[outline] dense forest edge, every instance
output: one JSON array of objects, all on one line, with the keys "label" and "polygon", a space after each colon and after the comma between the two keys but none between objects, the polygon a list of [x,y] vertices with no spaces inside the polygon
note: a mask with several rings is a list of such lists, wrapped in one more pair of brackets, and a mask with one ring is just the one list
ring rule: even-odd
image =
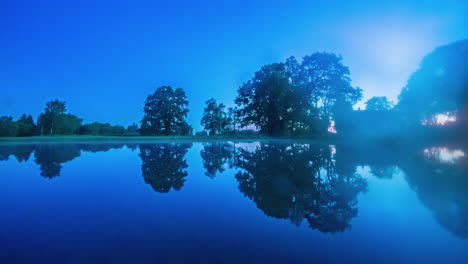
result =
[{"label": "dense forest edge", "polygon": [[192,126],[186,122],[189,104],[184,89],[161,86],[148,96],[144,103],[142,120],[127,127],[105,123],[84,123],[82,118],[67,112],[66,102],[55,99],[47,102],[44,110],[35,121],[32,115],[24,114],[17,120],[10,116],[0,116],[0,141],[99,140],[120,140],[128,138],[134,140],[201,140],[292,138],[330,140],[348,139],[359,140],[365,139],[398,140],[405,138],[431,139],[438,138],[464,138],[468,127],[468,69],[465,65],[468,54],[468,40],[463,40],[436,49],[422,60],[419,69],[411,75],[399,96],[397,105],[382,96],[373,97],[367,101],[365,110],[356,109],[355,104],[362,99],[362,89],[351,85],[350,69],[342,63],[342,57],[332,53],[318,52],[302,58],[301,63],[293,56],[282,62],[265,65],[238,88],[235,107],[228,107],[212,98],[206,101],[201,123],[203,130],[194,133]]}]

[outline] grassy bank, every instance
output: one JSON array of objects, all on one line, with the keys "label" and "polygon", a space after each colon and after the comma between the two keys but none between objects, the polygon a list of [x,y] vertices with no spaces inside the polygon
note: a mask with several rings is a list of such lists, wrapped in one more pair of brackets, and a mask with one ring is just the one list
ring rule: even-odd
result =
[{"label": "grassy bank", "polygon": [[143,142],[176,142],[185,141],[196,142],[219,141],[241,141],[245,142],[254,141],[283,140],[287,141],[296,140],[307,140],[316,141],[331,140],[331,137],[326,138],[294,137],[296,138],[278,137],[271,137],[258,135],[254,136],[251,135],[247,136],[236,136],[232,135],[218,136],[104,136],[73,135],[69,136],[45,136],[23,137],[0,137],[0,144],[15,144],[58,143],[103,143],[130,142],[134,143]]}]

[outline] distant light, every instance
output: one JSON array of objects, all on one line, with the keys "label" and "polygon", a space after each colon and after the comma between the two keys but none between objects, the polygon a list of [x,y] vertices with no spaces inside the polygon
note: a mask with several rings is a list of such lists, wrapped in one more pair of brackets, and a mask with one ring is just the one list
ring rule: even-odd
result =
[{"label": "distant light", "polygon": [[451,123],[456,121],[456,117],[455,115],[443,114],[438,114],[436,117],[436,123],[439,125],[447,125],[445,124]]},{"label": "distant light", "polygon": [[335,121],[331,121],[327,130],[328,130],[329,133],[336,134],[337,132],[335,126]]}]

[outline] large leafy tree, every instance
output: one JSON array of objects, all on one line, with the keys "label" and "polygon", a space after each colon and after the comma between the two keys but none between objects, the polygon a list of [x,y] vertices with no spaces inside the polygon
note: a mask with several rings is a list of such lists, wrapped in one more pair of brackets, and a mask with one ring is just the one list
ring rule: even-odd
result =
[{"label": "large leafy tree", "polygon": [[147,97],[144,108],[144,116],[141,122],[141,133],[144,135],[186,135],[191,133],[191,128],[185,120],[188,112],[188,103],[185,91],[181,88],[174,89],[170,86],[161,86],[152,94]]},{"label": "large leafy tree", "polygon": [[230,122],[229,117],[225,111],[225,105],[221,103],[218,104],[214,98],[212,98],[205,102],[206,106],[204,109],[203,116],[201,122],[205,130],[209,131],[210,135],[222,134],[226,131],[228,126]]},{"label": "large leafy tree", "polygon": [[399,101],[397,108],[410,123],[418,125],[423,121],[430,122],[435,122],[435,118],[437,114],[457,114],[457,121],[463,123],[468,130],[468,67],[466,67],[466,58],[468,58],[468,40],[462,40],[449,45],[439,47],[423,59],[418,70],[410,76],[409,80],[399,96]]}]

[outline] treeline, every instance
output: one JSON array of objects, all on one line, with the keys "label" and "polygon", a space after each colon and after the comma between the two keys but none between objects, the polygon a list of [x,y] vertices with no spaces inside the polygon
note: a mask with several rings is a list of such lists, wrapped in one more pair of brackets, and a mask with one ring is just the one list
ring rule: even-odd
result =
[{"label": "treeline", "polygon": [[[241,133],[246,134],[258,133],[271,136],[319,136],[337,132],[341,135],[362,136],[382,136],[399,134],[418,133],[423,126],[428,127],[439,125],[438,117],[442,115],[456,120],[457,126],[452,126],[454,131],[468,130],[468,91],[467,86],[468,68],[463,67],[468,50],[468,39],[439,48],[424,58],[419,69],[411,76],[399,97],[399,103],[395,106],[385,97],[374,97],[366,102],[366,111],[354,110],[353,106],[362,99],[362,88],[351,86],[350,69],[342,63],[342,58],[332,53],[318,52],[302,58],[301,63],[294,57],[290,57],[284,61],[265,65],[238,88],[233,107],[228,107],[212,98],[206,101],[201,124],[204,130],[194,135],[224,135]],[[144,104],[143,115],[140,128],[135,124],[126,128],[99,123],[83,124],[82,119],[66,112],[65,103],[57,100],[48,102],[44,112],[39,117],[36,124],[30,115],[24,115],[16,121],[9,117],[0,117],[0,136],[63,135],[81,134],[86,135],[143,135],[148,136],[193,135],[193,129],[186,120],[189,104],[185,91],[181,88],[174,89],[170,86],[161,86],[148,96]],[[449,126],[445,126],[443,130],[448,131]]]},{"label": "treeline", "polygon": [[67,113],[65,101],[54,100],[47,103],[44,112],[39,115],[36,123],[32,116],[24,114],[17,120],[6,116],[0,117],[0,137],[17,137],[40,136],[69,135],[131,135],[138,134],[138,126],[134,124],[126,128],[122,126],[107,124],[109,123],[100,123],[96,122],[88,124],[83,124],[83,120],[75,115]]}]

